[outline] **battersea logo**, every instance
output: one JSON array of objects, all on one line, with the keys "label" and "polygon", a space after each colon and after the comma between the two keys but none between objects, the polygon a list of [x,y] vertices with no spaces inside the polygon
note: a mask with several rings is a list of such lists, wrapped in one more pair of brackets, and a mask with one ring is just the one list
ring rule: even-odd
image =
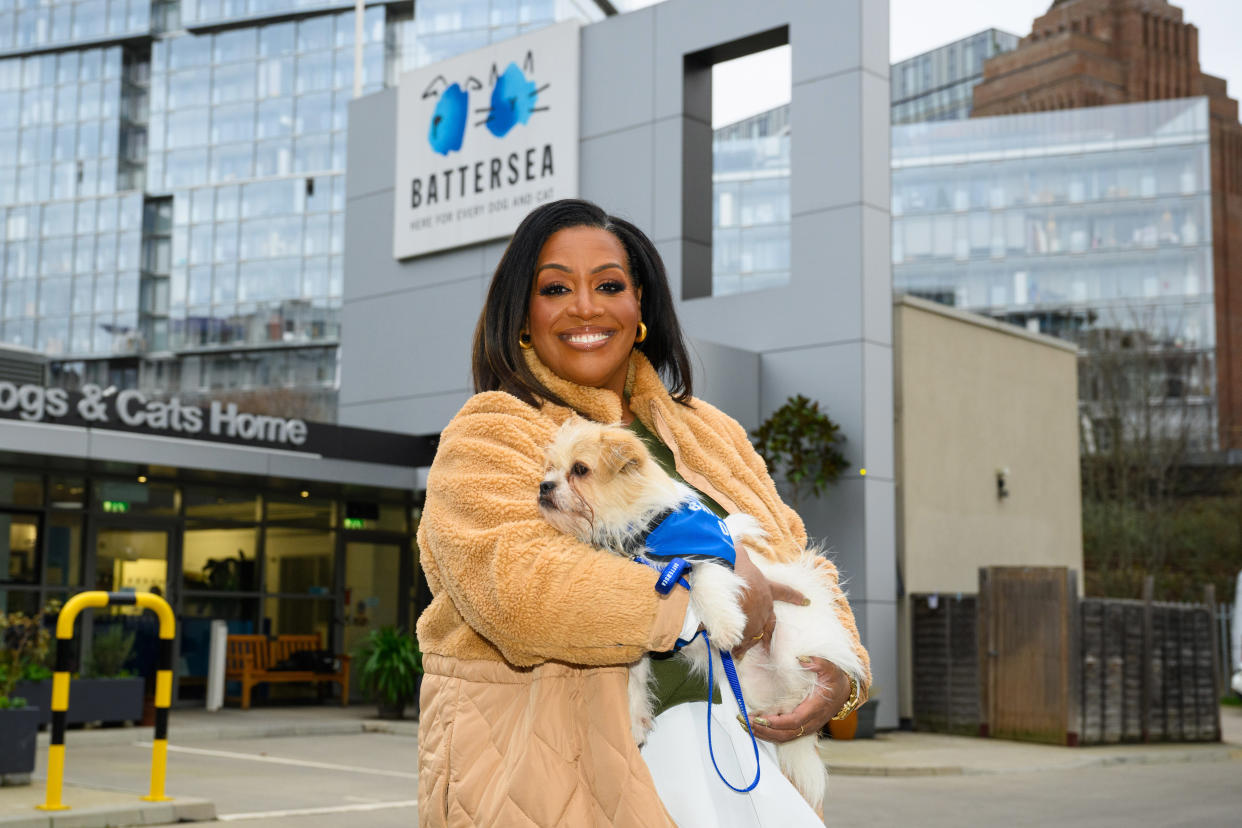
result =
[{"label": "battersea logo", "polygon": [[398,89],[393,235],[393,257],[401,259],[509,236],[533,207],[557,199],[577,196],[578,181],[580,24],[569,20],[402,74]]},{"label": "battersea logo", "polygon": [[511,61],[502,73],[494,63],[489,74],[490,98],[487,105],[470,109],[471,94],[484,92],[484,84],[473,74],[461,82],[450,83],[443,75],[437,75],[421,95],[424,100],[439,98],[429,120],[428,141],[435,153],[446,156],[461,149],[466,136],[468,125],[476,129],[482,127],[497,138],[504,138],[515,126],[527,124],[534,113],[548,111],[548,106],[538,106],[539,94],[548,88],[549,84],[538,85],[531,78],[534,72],[534,54],[528,50],[521,68]]}]

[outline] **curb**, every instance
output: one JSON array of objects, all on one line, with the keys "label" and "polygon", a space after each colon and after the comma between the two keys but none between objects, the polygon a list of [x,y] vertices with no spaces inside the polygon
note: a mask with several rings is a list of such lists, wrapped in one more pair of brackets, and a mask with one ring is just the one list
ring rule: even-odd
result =
[{"label": "curb", "polygon": [[1138,753],[1077,758],[1066,762],[1005,767],[984,767],[953,765],[901,766],[838,764],[828,763],[829,775],[855,776],[915,777],[969,775],[995,775],[1070,770],[1127,765],[1157,765],[1238,761],[1242,760],[1242,749],[1232,745],[1224,745],[1219,747],[1180,751],[1164,751],[1156,753]]},{"label": "curb", "polygon": [[[169,724],[170,745],[181,741],[202,740],[249,739],[375,733],[416,737],[418,733],[418,722],[414,720],[385,721],[381,720],[328,721],[320,723],[299,722],[295,723],[277,722],[262,724],[223,725],[210,727],[189,727],[177,729],[175,718]],[[128,744],[136,740],[150,739],[150,729],[141,727],[124,727],[92,730],[71,730],[66,733],[67,749],[71,751],[73,743],[99,745]],[[43,731],[38,738],[38,748],[45,749],[49,742],[49,734]]]},{"label": "curb", "polygon": [[84,806],[63,811],[46,813],[32,810],[29,814],[0,814],[0,825],[4,828],[96,828],[100,826],[127,825],[165,825],[170,823],[211,821],[216,819],[215,804],[208,800],[186,797],[171,802],[151,803],[141,802],[131,805]]}]

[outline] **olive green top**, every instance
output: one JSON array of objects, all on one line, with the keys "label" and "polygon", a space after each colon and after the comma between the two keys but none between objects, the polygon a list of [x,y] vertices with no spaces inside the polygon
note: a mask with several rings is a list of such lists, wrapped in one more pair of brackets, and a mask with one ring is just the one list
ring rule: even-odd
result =
[{"label": "olive green top", "polygon": [[[687,665],[683,660],[671,658],[672,653],[664,654],[653,654],[651,687],[656,702],[655,711],[657,715],[667,709],[686,702],[706,700],[708,692],[706,679],[692,676]],[[626,427],[644,441],[653,459],[672,477],[680,482],[686,483],[675,467],[675,460],[671,450],[636,418]],[[712,499],[690,486],[695,491],[701,502],[720,518],[727,517],[727,512]],[[713,688],[712,703],[721,704],[719,688]]]}]

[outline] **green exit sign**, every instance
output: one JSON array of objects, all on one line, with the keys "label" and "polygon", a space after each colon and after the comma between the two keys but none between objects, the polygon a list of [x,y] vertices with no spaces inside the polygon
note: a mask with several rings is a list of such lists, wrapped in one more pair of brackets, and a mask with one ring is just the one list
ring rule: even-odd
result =
[{"label": "green exit sign", "polygon": [[130,505],[128,501],[114,501],[106,500],[102,503],[104,512],[111,513],[128,513]]},{"label": "green exit sign", "polygon": [[366,521],[358,518],[347,518],[349,517],[343,519],[345,529],[364,529]]}]

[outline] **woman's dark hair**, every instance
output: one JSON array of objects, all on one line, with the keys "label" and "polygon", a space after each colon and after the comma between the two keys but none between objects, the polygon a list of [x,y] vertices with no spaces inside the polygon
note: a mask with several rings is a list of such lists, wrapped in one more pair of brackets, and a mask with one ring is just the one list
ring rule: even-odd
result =
[{"label": "woman's dark hair", "polygon": [[528,214],[516,230],[495,271],[474,336],[472,367],[476,392],[499,390],[512,394],[530,405],[539,405],[540,400],[569,405],[540,382],[528,368],[517,338],[526,325],[537,261],[546,240],[558,230],[576,227],[600,228],[614,235],[624,247],[634,285],[642,290],[640,312],[649,334],[638,346],[664,380],[675,400],[686,404],[693,392],[689,356],[675,311],[663,263],[652,241],[632,223],[609,215],[592,202],[568,198],[540,206]]}]

